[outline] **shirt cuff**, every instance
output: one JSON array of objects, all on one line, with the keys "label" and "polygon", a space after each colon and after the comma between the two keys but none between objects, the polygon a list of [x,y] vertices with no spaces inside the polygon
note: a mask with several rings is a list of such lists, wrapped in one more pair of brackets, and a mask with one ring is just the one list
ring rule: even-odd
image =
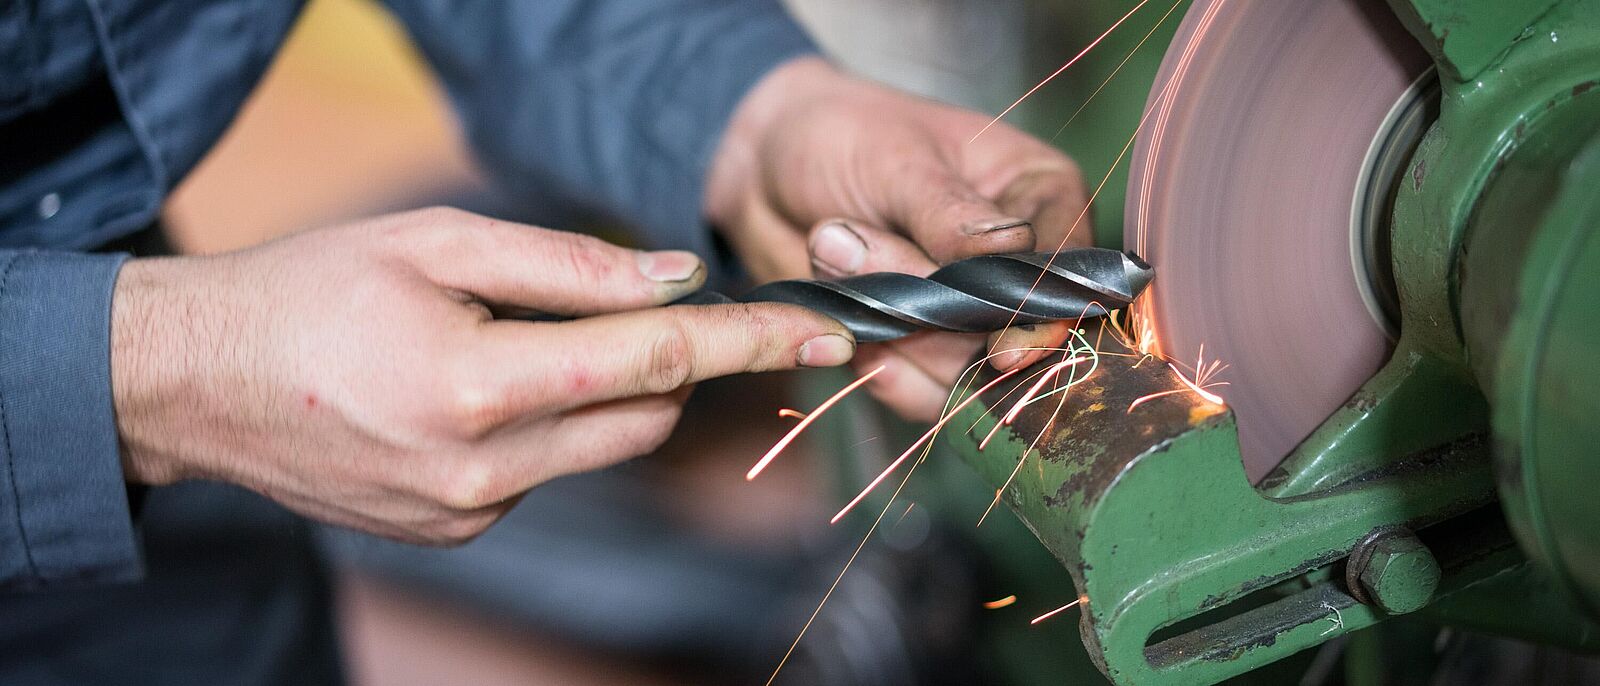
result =
[{"label": "shirt cuff", "polygon": [[110,358],[110,319],[113,290],[124,255],[0,251],[0,588],[36,589],[135,581],[144,574],[124,481],[111,389]]}]

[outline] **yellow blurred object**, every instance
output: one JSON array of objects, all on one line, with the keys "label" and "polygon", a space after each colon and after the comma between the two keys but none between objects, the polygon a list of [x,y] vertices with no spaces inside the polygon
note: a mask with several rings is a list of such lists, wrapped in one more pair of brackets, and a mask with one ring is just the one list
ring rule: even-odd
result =
[{"label": "yellow blurred object", "polygon": [[249,246],[292,231],[413,203],[413,199],[481,184],[441,88],[406,36],[402,27],[372,0],[314,0],[309,3],[276,60],[223,139],[171,196],[163,216],[177,243],[187,252],[215,252]]}]

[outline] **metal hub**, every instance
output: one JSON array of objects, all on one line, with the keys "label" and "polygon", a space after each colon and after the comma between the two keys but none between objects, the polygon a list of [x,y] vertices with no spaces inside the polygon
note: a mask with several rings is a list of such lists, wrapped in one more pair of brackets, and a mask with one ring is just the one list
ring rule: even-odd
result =
[{"label": "metal hub", "polygon": [[1367,152],[1351,209],[1351,264],[1364,301],[1375,322],[1383,328],[1392,341],[1398,338],[1400,321],[1399,300],[1392,267],[1390,241],[1394,199],[1407,164],[1427,129],[1438,119],[1440,94],[1436,70],[1430,68],[1411,83],[1390,109]]}]

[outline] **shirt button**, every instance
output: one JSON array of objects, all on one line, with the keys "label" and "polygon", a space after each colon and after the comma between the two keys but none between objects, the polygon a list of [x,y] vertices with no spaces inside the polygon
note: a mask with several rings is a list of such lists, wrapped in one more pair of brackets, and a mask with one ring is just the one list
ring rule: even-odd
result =
[{"label": "shirt button", "polygon": [[48,220],[57,214],[61,208],[61,199],[59,193],[50,193],[40,198],[37,205],[37,213],[41,219]]}]

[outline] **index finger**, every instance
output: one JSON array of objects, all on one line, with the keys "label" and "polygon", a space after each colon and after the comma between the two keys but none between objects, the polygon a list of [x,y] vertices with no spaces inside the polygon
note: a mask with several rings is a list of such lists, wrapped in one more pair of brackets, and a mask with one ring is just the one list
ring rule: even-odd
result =
[{"label": "index finger", "polygon": [[565,322],[495,322],[485,327],[489,341],[486,354],[504,364],[496,370],[512,407],[559,411],[622,398],[661,394],[711,378],[740,373],[841,365],[854,355],[855,341],[840,322],[799,306],[776,303],[677,306],[606,315]]}]

